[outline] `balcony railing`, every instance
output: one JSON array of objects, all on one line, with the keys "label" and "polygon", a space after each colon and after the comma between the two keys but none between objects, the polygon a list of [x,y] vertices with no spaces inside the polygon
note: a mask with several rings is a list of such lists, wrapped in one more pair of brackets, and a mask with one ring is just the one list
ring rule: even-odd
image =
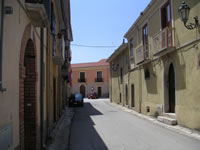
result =
[{"label": "balcony railing", "polygon": [[82,78],[78,79],[78,82],[86,82],[86,79],[85,78]]},{"label": "balcony railing", "polygon": [[140,64],[139,63],[144,61],[144,54],[143,45],[141,45],[137,47],[135,51],[136,51],[136,56],[135,61],[136,59],[136,64]]},{"label": "balcony railing", "polygon": [[104,82],[103,79],[104,78],[95,78],[95,82]]},{"label": "balcony railing", "polygon": [[136,59],[135,57],[136,61],[136,64],[138,64],[145,61],[149,60],[149,50],[148,49],[144,49],[144,45],[141,45],[137,47],[136,50]]},{"label": "balcony railing", "polygon": [[51,5],[50,0],[25,0],[25,7],[30,18],[33,25],[37,27],[47,27],[49,22],[48,15],[49,17],[49,10]]},{"label": "balcony railing", "polygon": [[153,41],[152,52],[153,50],[153,55],[157,55],[161,52],[168,49],[173,48],[175,47],[174,36],[173,38],[174,33],[174,29],[168,28],[163,29],[161,32],[160,32],[153,36],[152,41]]},{"label": "balcony railing", "polygon": [[64,63],[64,57],[61,55],[57,56],[53,56],[53,61],[55,65],[63,65]]},{"label": "balcony railing", "polygon": [[43,0],[24,0],[28,3],[39,3],[41,4],[45,1]]}]

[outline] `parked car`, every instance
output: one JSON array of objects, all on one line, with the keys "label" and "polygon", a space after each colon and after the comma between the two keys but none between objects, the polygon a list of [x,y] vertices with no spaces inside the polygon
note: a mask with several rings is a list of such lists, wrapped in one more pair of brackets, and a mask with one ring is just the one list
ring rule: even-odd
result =
[{"label": "parked car", "polygon": [[76,105],[78,105],[83,106],[84,104],[84,100],[82,96],[83,95],[79,93],[77,94],[71,94],[71,95],[69,99],[69,105],[70,107]]},{"label": "parked car", "polygon": [[88,95],[88,99],[96,99],[97,97],[96,92],[90,92]]}]

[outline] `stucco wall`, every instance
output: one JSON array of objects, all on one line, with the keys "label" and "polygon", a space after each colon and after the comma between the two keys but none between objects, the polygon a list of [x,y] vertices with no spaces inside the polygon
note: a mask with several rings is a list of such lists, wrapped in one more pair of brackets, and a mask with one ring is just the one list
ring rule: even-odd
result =
[{"label": "stucco wall", "polygon": [[[86,96],[88,95],[91,90],[91,88],[94,88],[94,90],[97,94],[98,92],[98,87],[101,87],[102,89],[102,97],[108,97],[109,95],[109,75],[110,77],[109,70],[109,66],[98,66],[96,67],[90,67],[76,68],[72,68],[72,82],[73,86],[72,89],[72,93],[80,93],[80,86],[83,85],[85,86],[86,90]],[[96,82],[95,80],[97,77],[97,73],[98,71],[102,71],[102,74],[103,82]],[[86,82],[80,83],[79,84],[78,79],[80,79],[80,72],[85,72],[85,76]]]},{"label": "stucco wall", "polygon": [[[26,27],[30,22],[23,10],[19,5],[17,1],[8,0],[6,1],[5,2],[5,6],[11,6],[13,9],[13,14],[7,15],[4,16],[4,23],[3,46],[3,85],[7,90],[6,92],[2,93],[0,93],[0,99],[1,103],[0,108],[0,126],[5,126],[9,124],[12,124],[13,130],[12,129],[13,144],[11,148],[11,149],[17,147],[19,144],[19,71],[20,53],[23,34]],[[40,65],[39,64],[40,55],[39,50],[40,50],[38,37],[36,35],[36,45],[37,55],[36,59],[37,63],[37,86],[37,100],[39,100],[39,79],[40,79],[39,74]],[[37,123],[38,127],[40,125],[39,120]],[[38,116],[39,114],[39,110],[38,108],[37,111]],[[37,103],[39,109],[39,101]],[[34,31],[33,27],[31,31]]]},{"label": "stucco wall", "polygon": [[[145,12],[145,14],[141,14],[140,18],[135,25],[126,35],[129,42],[133,38],[133,46],[135,48],[142,43],[142,28],[147,22],[149,33],[149,43],[150,57],[151,61],[143,64],[135,65],[135,59],[130,60],[130,69],[128,74],[129,92],[129,107],[131,107],[131,84],[134,84],[135,90],[135,110],[144,114],[153,116],[162,115],[163,113],[167,113],[168,102],[168,73],[170,64],[173,64],[175,75],[175,101],[176,105],[175,110],[175,114],[179,125],[180,125],[195,129],[200,129],[200,104],[199,100],[200,94],[199,95],[200,86],[199,88],[200,60],[200,32],[198,29],[190,30],[186,29],[178,14],[178,9],[180,6],[182,1],[171,1],[171,14],[172,20],[171,24],[174,31],[173,35],[175,47],[174,51],[154,56],[153,41],[153,37],[162,30],[161,25],[161,8],[168,1],[154,1],[150,7]],[[119,104],[119,92],[123,93],[122,87],[124,88],[119,82],[119,70],[116,72],[111,72],[111,81],[110,79],[112,95],[112,101]],[[200,4],[199,0],[186,0],[185,2],[190,6],[190,18],[187,23],[194,22],[193,16],[197,16],[200,17]],[[150,73],[150,79],[145,79],[145,69],[148,69]],[[115,58],[121,67],[124,63],[119,60],[123,58]],[[126,82],[127,75],[123,74],[124,81]],[[149,112],[147,112],[147,107],[149,107]],[[123,53],[119,55],[123,57]]]}]

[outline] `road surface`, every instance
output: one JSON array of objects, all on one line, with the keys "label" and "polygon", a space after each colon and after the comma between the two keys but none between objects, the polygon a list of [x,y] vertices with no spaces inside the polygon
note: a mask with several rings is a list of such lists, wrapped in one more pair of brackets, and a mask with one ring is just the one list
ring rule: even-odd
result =
[{"label": "road surface", "polygon": [[98,99],[100,100],[87,100],[86,98],[85,102],[84,107],[75,107],[75,113],[71,129],[70,142],[70,150],[200,150],[200,141],[184,135],[175,132],[155,124],[147,120],[138,117],[132,114],[125,112],[118,108],[110,104],[108,100]]}]

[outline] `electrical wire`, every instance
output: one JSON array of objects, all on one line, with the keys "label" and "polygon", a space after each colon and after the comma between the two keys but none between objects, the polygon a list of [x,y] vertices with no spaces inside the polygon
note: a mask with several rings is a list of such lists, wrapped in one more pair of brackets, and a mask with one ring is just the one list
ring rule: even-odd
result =
[{"label": "electrical wire", "polygon": [[70,44],[73,46],[81,47],[94,48],[115,48],[120,46],[96,46],[92,45],[94,46],[90,45],[86,45],[76,44]]}]

